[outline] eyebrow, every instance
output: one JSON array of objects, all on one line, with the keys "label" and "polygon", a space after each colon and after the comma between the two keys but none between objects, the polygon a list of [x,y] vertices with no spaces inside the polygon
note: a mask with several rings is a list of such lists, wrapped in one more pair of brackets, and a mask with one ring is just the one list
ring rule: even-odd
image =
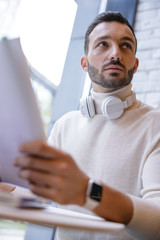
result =
[{"label": "eyebrow", "polygon": [[134,44],[136,44],[134,40],[132,38],[128,37],[124,37],[120,40],[126,40],[132,42]]},{"label": "eyebrow", "polygon": [[[95,39],[94,44],[97,42],[109,39],[113,39],[109,36],[100,36],[102,37],[97,37],[99,38]],[[136,42],[131,38],[127,36],[123,37],[119,40],[126,40],[134,44],[135,46],[136,44]]]},{"label": "eyebrow", "polygon": [[112,39],[110,38],[112,37],[108,36],[104,35],[106,36],[101,36],[95,39],[96,40],[92,43],[96,44],[95,43],[103,40]]}]

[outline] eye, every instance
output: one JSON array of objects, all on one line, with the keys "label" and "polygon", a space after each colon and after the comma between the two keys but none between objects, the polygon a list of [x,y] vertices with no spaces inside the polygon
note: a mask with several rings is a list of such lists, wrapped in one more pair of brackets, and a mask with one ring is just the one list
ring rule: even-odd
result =
[{"label": "eye", "polygon": [[132,51],[132,47],[130,43],[126,42],[124,43],[122,43],[122,47],[126,49],[131,49]]},{"label": "eye", "polygon": [[98,47],[108,47],[109,46],[107,42],[103,41],[104,42],[100,42],[98,45]]}]

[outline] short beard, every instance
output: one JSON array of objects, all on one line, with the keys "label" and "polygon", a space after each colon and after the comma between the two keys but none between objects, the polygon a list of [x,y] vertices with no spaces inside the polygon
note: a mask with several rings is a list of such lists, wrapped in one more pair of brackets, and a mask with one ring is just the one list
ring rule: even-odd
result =
[{"label": "short beard", "polygon": [[[119,78],[119,73],[110,73],[110,76],[107,78],[104,77],[102,73],[99,73],[97,69],[93,66],[90,65],[88,61],[88,73],[92,82],[96,83],[96,84],[100,85],[105,88],[111,88],[115,89],[120,88],[129,84],[132,80],[134,72],[134,68],[130,69],[126,74],[126,70],[125,72],[125,76],[123,78]],[[123,66],[123,67],[125,71],[125,67],[124,66],[119,63],[111,63],[107,65],[116,64],[122,66]]]}]

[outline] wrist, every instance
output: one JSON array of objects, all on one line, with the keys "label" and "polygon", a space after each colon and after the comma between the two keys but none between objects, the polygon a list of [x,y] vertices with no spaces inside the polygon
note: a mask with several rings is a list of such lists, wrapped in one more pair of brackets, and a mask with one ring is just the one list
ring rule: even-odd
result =
[{"label": "wrist", "polygon": [[92,211],[93,210],[99,205],[101,201],[102,193],[103,188],[102,187],[98,182],[93,180],[94,179],[89,179],[87,188],[86,193],[86,200],[84,205],[82,206],[85,208]]}]

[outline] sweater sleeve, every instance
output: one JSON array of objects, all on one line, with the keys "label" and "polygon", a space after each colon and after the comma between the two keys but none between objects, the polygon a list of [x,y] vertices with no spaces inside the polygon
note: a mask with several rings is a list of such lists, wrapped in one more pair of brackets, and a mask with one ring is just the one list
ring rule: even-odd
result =
[{"label": "sweater sleeve", "polygon": [[[132,218],[126,229],[129,234],[141,240],[160,240],[160,173],[159,169],[160,163],[160,149],[159,132],[157,127],[157,135],[154,128],[151,133],[156,137],[151,137],[151,143],[152,147],[144,164],[143,163],[141,179],[142,188],[140,194],[141,198],[130,196],[133,203],[134,210]],[[153,127],[157,126],[153,123]]]},{"label": "sweater sleeve", "polygon": [[54,125],[52,129],[51,130],[50,134],[47,141],[49,145],[52,145],[50,146],[60,148],[60,146],[59,137],[58,137],[60,133],[60,128],[59,124],[60,120],[58,120]]},{"label": "sweater sleeve", "polygon": [[126,232],[130,235],[134,237],[135,239],[144,240],[159,240],[160,238],[160,207],[159,205],[160,197],[156,199],[149,200],[145,200],[137,197],[131,196],[130,197],[133,203],[134,213],[133,211],[133,216],[130,222],[126,227]]}]

